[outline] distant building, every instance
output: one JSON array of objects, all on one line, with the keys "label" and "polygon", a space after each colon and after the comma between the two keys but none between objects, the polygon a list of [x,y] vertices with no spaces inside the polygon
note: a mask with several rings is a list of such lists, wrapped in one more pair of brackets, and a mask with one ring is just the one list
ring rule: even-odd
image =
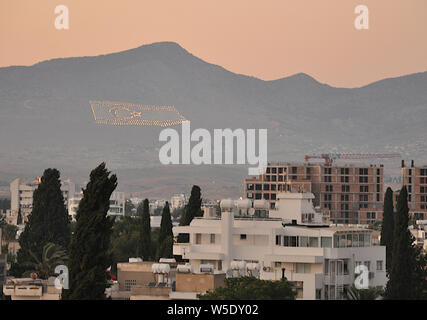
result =
[{"label": "distant building", "polygon": [[178,194],[180,195],[175,195],[171,197],[170,206],[172,211],[176,209],[181,208],[185,206],[187,201],[187,196],[186,198],[185,194]]},{"label": "distant building", "polygon": [[[14,180],[10,183],[11,205],[11,211],[15,216],[20,210],[24,224],[28,220],[28,216],[31,214],[33,207],[33,193],[38,187],[41,182],[41,178],[39,177],[32,181],[28,181],[18,178]],[[61,180],[61,188],[63,195],[64,199],[64,203],[67,209],[69,204],[68,202],[70,198],[75,192],[75,184],[69,180]]]},{"label": "distant building", "polygon": [[[407,187],[408,195],[408,204],[410,211],[410,215],[413,216],[418,220],[427,220],[427,166],[416,167],[412,159],[410,167],[406,167],[405,163],[402,159],[401,177],[402,185]],[[398,194],[396,191],[396,198]]]},{"label": "distant building", "polygon": [[336,300],[345,299],[347,291],[355,281],[358,268],[368,270],[365,274],[370,281],[364,285],[384,287],[386,285],[385,258],[385,247],[371,245],[372,231],[363,225],[344,226],[330,225],[326,216],[315,210],[312,203],[314,195],[310,193],[278,193],[276,208],[269,210],[269,202],[265,200],[221,200],[221,217],[195,217],[188,226],[173,227],[174,236],[183,233],[190,234],[190,243],[174,243],[173,253],[188,261],[197,270],[201,270],[203,266],[211,265],[214,273],[226,272],[229,277],[253,274],[263,280],[275,281],[285,277],[293,286],[298,299],[317,299]]},{"label": "distant building", "polygon": [[[110,206],[109,210],[107,214],[110,216],[124,216],[125,212],[125,193],[121,192],[114,191],[111,195],[110,200]],[[79,193],[75,193],[73,197],[69,199],[68,206],[68,212],[74,221],[77,213],[78,207],[80,202],[83,197],[83,193],[81,192]]]},{"label": "distant building", "polygon": [[268,163],[265,174],[245,179],[244,184],[244,198],[252,200],[267,200],[270,204],[270,208],[275,208],[277,196],[280,192],[310,192],[314,194],[314,205],[319,208],[325,214],[329,215],[331,222],[345,224],[369,224],[382,219],[383,197],[383,166],[337,165],[331,165],[307,163]]}]

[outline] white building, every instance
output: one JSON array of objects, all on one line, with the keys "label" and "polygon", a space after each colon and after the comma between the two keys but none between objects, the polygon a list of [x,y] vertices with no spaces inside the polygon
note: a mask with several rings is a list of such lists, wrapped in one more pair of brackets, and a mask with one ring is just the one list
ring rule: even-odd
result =
[{"label": "white building", "polygon": [[176,209],[184,207],[186,205],[187,199],[185,195],[186,194],[176,194],[178,195],[173,195],[171,198],[170,205],[171,211],[175,210]]},{"label": "white building", "polygon": [[[278,280],[284,277],[296,288],[299,299],[343,299],[348,288],[355,282],[355,267],[364,263],[370,271],[365,279],[369,278],[369,286],[386,286],[385,259],[385,246],[371,246],[371,231],[367,228],[330,226],[324,223],[322,215],[314,210],[312,203],[314,196],[310,193],[280,193],[278,197],[278,203],[276,209],[268,211],[268,202],[261,200],[221,200],[221,218],[208,216],[193,219],[189,226],[174,227],[174,234],[185,233],[190,234],[190,243],[174,245],[174,255],[181,255],[193,265],[195,270],[200,269],[200,265],[210,264],[214,266],[215,272],[226,272],[230,276],[238,263],[238,265],[250,265],[252,270],[257,269],[256,275],[265,280]],[[247,270],[239,270],[245,274]]]},{"label": "white building", "polygon": [[[10,183],[11,205],[11,213],[17,214],[21,209],[21,214],[24,222],[26,222],[28,218],[29,214],[31,214],[33,206],[33,193],[38,187],[41,182],[41,178],[39,177],[32,181],[28,181],[17,178]],[[63,194],[64,200],[66,207],[68,207],[70,195],[73,195],[75,192],[75,184],[69,180],[61,180],[61,189]]]},{"label": "white building", "polygon": [[[110,207],[107,215],[112,216],[124,216],[125,212],[125,193],[121,192],[114,191],[111,195],[110,200]],[[70,198],[68,208],[68,212],[74,221],[76,216],[79,204],[83,196],[82,192],[75,194],[73,198]]]}]

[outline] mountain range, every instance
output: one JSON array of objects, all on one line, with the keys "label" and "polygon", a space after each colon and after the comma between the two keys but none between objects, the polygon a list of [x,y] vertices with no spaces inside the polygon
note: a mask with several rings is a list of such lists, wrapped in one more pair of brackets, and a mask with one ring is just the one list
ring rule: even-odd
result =
[{"label": "mountain range", "polygon": [[[9,181],[15,177],[32,177],[42,174],[43,168],[54,167],[60,169],[63,178],[70,177],[78,183],[87,182],[89,171],[102,161],[119,177],[119,189],[149,197],[168,197],[173,193],[189,192],[192,184],[200,185],[205,197],[243,196],[242,182],[247,175],[247,166],[202,166],[188,165],[162,166],[158,160],[160,128],[144,126],[113,126],[95,123],[89,101],[117,101],[144,105],[173,106],[190,121],[192,129],[201,128],[211,129],[268,128],[268,161],[302,161],[304,154],[334,152],[379,153],[400,152],[403,158],[416,159],[418,165],[427,160],[427,72],[386,79],[358,88],[337,88],[319,82],[303,73],[272,81],[266,81],[253,77],[233,73],[219,66],[208,63],[196,57],[174,42],[160,42],[121,52],[93,57],[54,59],[27,67],[19,66],[0,68],[0,181]],[[398,168],[398,159],[389,163]]]}]

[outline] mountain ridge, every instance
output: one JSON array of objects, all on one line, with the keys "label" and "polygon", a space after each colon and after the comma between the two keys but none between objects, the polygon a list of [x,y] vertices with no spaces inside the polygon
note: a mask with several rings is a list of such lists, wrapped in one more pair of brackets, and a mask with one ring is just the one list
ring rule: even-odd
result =
[{"label": "mountain ridge", "polygon": [[[165,168],[159,164],[158,156],[160,128],[146,127],[117,127],[95,124],[89,100],[124,102],[147,105],[174,105],[191,123],[191,128],[268,128],[269,160],[302,160],[305,153],[344,152],[401,152],[402,156],[427,161],[426,122],[427,100],[427,71],[409,75],[381,80],[359,88],[339,88],[320,83],[309,75],[303,73],[268,81],[254,77],[234,73],[220,66],[206,62],[190,53],[175,42],[162,42],[100,56],[52,59],[26,67],[21,66],[0,68],[0,181],[4,172],[34,176],[46,167],[57,167],[80,180],[101,161],[107,161],[108,168],[122,173],[121,186],[130,190],[142,189],[146,192],[180,192],[181,182],[188,185],[202,179],[205,189],[214,194],[219,194],[217,185],[227,186],[225,194],[242,195],[241,184],[247,173],[245,165],[228,170],[220,166],[207,168],[199,166]],[[164,187],[164,175],[174,177],[174,186]],[[149,176],[151,189],[144,184],[144,176]],[[194,181],[190,182],[189,170],[194,170]],[[149,172],[158,172],[158,177],[151,176]],[[216,186],[210,185],[209,180],[216,180]]]}]

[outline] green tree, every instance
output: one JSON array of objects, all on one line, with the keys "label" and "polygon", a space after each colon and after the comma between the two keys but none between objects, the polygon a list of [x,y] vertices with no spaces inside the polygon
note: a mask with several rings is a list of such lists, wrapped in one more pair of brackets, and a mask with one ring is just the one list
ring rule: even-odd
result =
[{"label": "green tree", "polygon": [[170,212],[169,203],[167,202],[163,209],[161,221],[159,234],[158,241],[157,259],[162,258],[173,258],[173,236],[171,216]]},{"label": "green tree", "polygon": [[140,232],[141,226],[140,219],[135,217],[126,216],[114,222],[113,229],[111,239],[111,253],[113,261],[112,262],[112,271],[116,271],[116,262],[126,262],[130,258],[139,256],[140,246]]},{"label": "green tree", "polygon": [[408,231],[409,213],[406,185],[400,191],[397,203],[397,211],[394,220],[395,224],[394,229],[394,237],[392,259],[391,269],[386,290],[386,299],[398,299],[407,300],[420,299],[422,296],[422,290],[425,279],[419,269],[426,267],[421,265],[422,261],[419,261],[419,250],[416,249],[413,244],[414,239],[409,230]]},{"label": "green tree", "polygon": [[26,270],[27,270],[24,274],[24,276],[29,276],[34,271],[40,279],[47,279],[51,276],[55,276],[55,268],[60,265],[67,265],[68,257],[64,249],[60,246],[53,243],[47,243],[43,248],[41,257],[29,251],[32,258],[30,261],[25,262]]},{"label": "green tree", "polygon": [[106,269],[111,265],[112,259],[109,249],[114,218],[107,216],[110,202],[110,196],[117,186],[117,179],[116,175],[111,175],[107,169],[105,163],[102,163],[90,173],[90,180],[83,192],[83,197],[79,204],[76,216],[76,227],[72,237],[69,249],[69,279],[70,289],[63,292],[63,299],[70,300],[96,300],[105,299],[105,290],[108,285],[107,280]]},{"label": "green tree", "polygon": [[26,262],[31,261],[32,258],[30,252],[37,256],[41,256],[44,246],[48,243],[53,243],[59,245],[64,248],[68,247],[70,240],[70,220],[65,205],[61,189],[60,174],[58,170],[54,169],[46,169],[41,179],[41,182],[33,195],[33,209],[25,226],[25,228],[19,239],[20,247],[17,256],[17,264],[13,265],[12,272],[15,276],[19,276],[24,272],[23,265]]},{"label": "green tree", "polygon": [[[188,204],[185,206],[184,213],[182,217],[180,222],[180,226],[186,226],[190,224],[194,217],[198,217],[202,216],[201,204],[202,202],[201,194],[201,190],[199,186],[195,185],[192,188],[191,193]],[[185,243],[189,242],[189,234],[178,234],[178,243]]]},{"label": "green tree", "polygon": [[296,295],[288,281],[284,278],[278,281],[261,280],[254,277],[240,277],[238,278],[229,278],[225,279],[225,286],[214,289],[216,290],[197,296],[202,300],[295,300]]},{"label": "green tree", "polygon": [[138,207],[137,211],[139,216],[141,217],[140,242],[140,249],[141,247],[140,254],[144,260],[148,260],[152,259],[152,254],[151,247],[152,249],[151,238],[151,226],[149,206],[149,200],[145,199]]},{"label": "green tree", "polygon": [[381,231],[381,240],[380,244],[383,246],[386,246],[386,269],[388,275],[391,271],[392,257],[394,236],[394,217],[393,196],[393,192],[391,188],[387,188],[384,199],[383,219]]}]

